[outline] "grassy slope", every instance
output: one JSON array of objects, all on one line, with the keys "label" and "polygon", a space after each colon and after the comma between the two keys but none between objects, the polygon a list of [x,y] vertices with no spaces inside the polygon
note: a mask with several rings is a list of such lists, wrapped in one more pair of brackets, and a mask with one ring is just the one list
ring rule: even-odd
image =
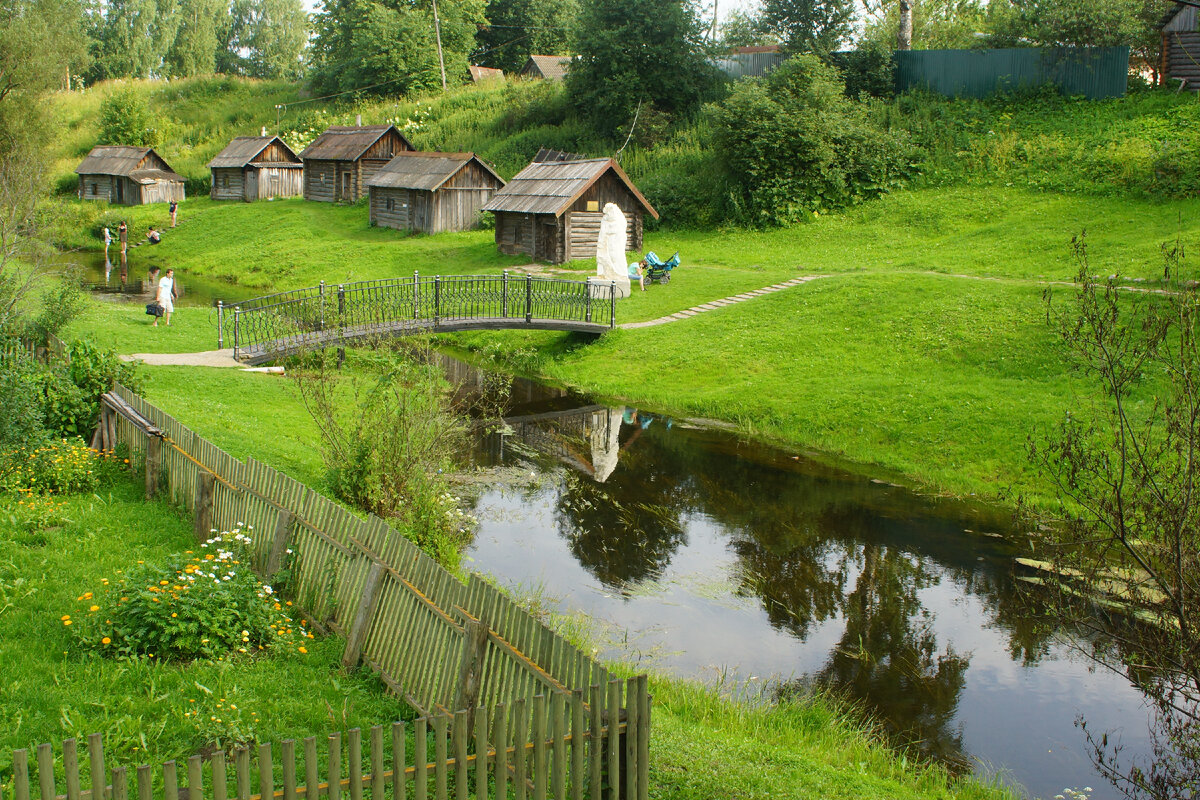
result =
[{"label": "grassy slope", "polygon": [[[208,744],[213,733],[251,736],[266,741],[320,734],[336,728],[375,724],[408,715],[402,703],[381,693],[374,677],[340,670],[341,645],[337,639],[319,640],[306,656],[278,656],[179,666],[150,660],[116,661],[83,653],[59,617],[87,613],[77,598],[138,560],[153,561],[194,546],[190,521],[165,504],[144,502],[138,482],[124,480],[93,495],[67,496],[63,514],[70,522],[30,537],[13,526],[11,496],[0,496],[0,663],[4,663],[0,707],[0,777],[10,749],[103,731],[109,755],[124,762],[185,758]],[[183,716],[196,707],[222,718],[222,724]],[[215,708],[221,697],[238,707],[236,711]]]}]

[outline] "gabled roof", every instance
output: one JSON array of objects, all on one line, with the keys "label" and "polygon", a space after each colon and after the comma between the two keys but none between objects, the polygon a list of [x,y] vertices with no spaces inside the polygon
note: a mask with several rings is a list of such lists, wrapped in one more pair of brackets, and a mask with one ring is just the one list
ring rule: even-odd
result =
[{"label": "gabled roof", "polygon": [[523,75],[538,74],[547,79],[562,79],[568,70],[572,59],[568,56],[540,55],[530,55],[528,60],[521,70],[519,74]]},{"label": "gabled roof", "polygon": [[[138,170],[138,166],[148,154],[152,153],[166,166],[166,162],[152,148],[115,145],[95,146],[75,170],[76,174],[96,174],[132,177],[141,182],[150,182],[155,179],[186,181],[183,177],[176,174],[168,168],[166,171],[153,168]],[[155,177],[149,177],[148,173],[160,173]],[[144,173],[140,179],[135,173]]]},{"label": "gabled roof", "polygon": [[274,142],[278,142],[291,157],[297,160],[297,166],[299,166],[299,157],[277,136],[247,136],[234,138],[208,165],[209,168],[239,168],[251,163],[270,145]]},{"label": "gabled roof", "polygon": [[394,131],[407,146],[413,148],[412,144],[392,125],[375,125],[371,126],[331,126],[298,155],[303,159],[356,161],[389,130]]},{"label": "gabled roof", "polygon": [[515,176],[483,206],[483,210],[490,211],[561,215],[590,187],[610,170],[621,180],[646,211],[658,219],[658,214],[612,158],[573,161],[533,162]]},{"label": "gabled roof", "polygon": [[365,182],[365,186],[379,188],[400,188],[431,191],[435,191],[472,161],[476,162],[503,187],[504,181],[491,167],[473,153],[410,152],[400,153]]}]

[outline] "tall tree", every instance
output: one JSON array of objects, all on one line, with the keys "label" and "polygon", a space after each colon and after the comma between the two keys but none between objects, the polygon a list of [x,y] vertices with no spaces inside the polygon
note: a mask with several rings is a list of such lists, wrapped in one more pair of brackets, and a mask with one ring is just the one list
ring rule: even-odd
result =
[{"label": "tall tree", "polygon": [[281,78],[295,80],[302,76],[304,68],[303,59],[308,40],[309,20],[301,0],[237,0],[245,8],[239,42],[246,50],[247,75],[260,78]]},{"label": "tall tree", "polygon": [[[332,92],[362,89],[388,93],[405,92],[440,87],[441,83],[431,4],[425,0],[327,0],[315,20],[316,34],[313,44],[313,81],[319,91]],[[442,0],[438,3],[442,47],[445,55],[447,75],[466,78],[468,62],[467,55],[474,48],[474,33],[484,21],[482,0]]]},{"label": "tall tree", "polygon": [[715,69],[706,62],[702,39],[707,26],[699,20],[696,7],[686,0],[594,0],[583,6],[576,45],[576,55],[567,74],[568,90],[578,110],[604,135],[612,136],[629,125],[640,105],[648,104],[667,114],[684,113],[696,108],[715,84]]},{"label": "tall tree", "polygon": [[897,49],[903,51],[912,49],[913,31],[913,0],[898,0],[899,20],[897,39]]},{"label": "tall tree", "polygon": [[228,16],[229,8],[226,0],[179,0],[178,5],[179,26],[174,41],[165,56],[167,71],[173,76],[186,77],[196,75],[206,75],[215,72],[219,37],[218,32],[222,19]]},{"label": "tall tree", "polygon": [[174,43],[179,25],[178,5],[172,0],[108,0],[104,13],[99,46],[100,53],[90,77],[97,79],[119,77],[152,77],[162,73],[165,55]]},{"label": "tall tree", "polygon": [[489,0],[486,11],[488,25],[477,34],[478,50],[477,62],[482,65],[512,71],[520,69],[529,54],[569,55],[579,15],[579,0]]},{"label": "tall tree", "polygon": [[848,42],[851,36],[856,15],[855,0],[764,0],[761,21],[763,30],[773,35],[784,44],[785,50],[792,53],[812,52],[824,56],[835,51]]},{"label": "tall tree", "polygon": [[[911,0],[912,28],[909,38],[910,49],[964,49],[978,44],[980,34],[987,29],[987,9],[982,0]],[[897,46],[900,37],[901,17],[901,4],[890,0],[867,4],[865,8],[867,17],[859,42],[874,43],[891,49]]]},{"label": "tall tree", "polygon": [[721,50],[731,50],[738,47],[771,45],[780,44],[779,39],[771,33],[763,29],[761,18],[761,7],[755,7],[747,10],[733,9],[718,26],[719,34],[718,45]]},{"label": "tall tree", "polygon": [[47,91],[65,85],[68,75],[76,75],[87,66],[89,59],[84,7],[76,0],[0,0],[0,154],[42,125],[48,118],[36,112],[36,104]]}]

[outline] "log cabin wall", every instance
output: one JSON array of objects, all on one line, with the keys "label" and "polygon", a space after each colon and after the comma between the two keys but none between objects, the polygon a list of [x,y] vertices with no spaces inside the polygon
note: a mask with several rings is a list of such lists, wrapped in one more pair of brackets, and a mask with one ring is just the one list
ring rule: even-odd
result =
[{"label": "log cabin wall", "polygon": [[584,192],[576,202],[572,204],[565,215],[564,227],[570,250],[566,260],[586,259],[595,257],[604,206],[610,202],[614,203],[623,211],[627,221],[627,234],[626,251],[636,252],[642,250],[643,238],[643,207],[613,172],[609,171]]},{"label": "log cabin wall", "polygon": [[304,187],[303,197],[307,200],[322,202],[334,202],[336,198],[336,162],[321,160],[310,160],[305,163],[303,183]]},{"label": "log cabin wall", "polygon": [[210,191],[210,197],[214,200],[244,200],[244,184],[243,171],[238,168],[214,168],[210,169],[212,174],[212,187]]},{"label": "log cabin wall", "polygon": [[369,187],[369,216],[371,224],[401,230],[428,230],[427,225],[429,204],[427,200],[428,193],[409,189]]},{"label": "log cabin wall", "polygon": [[500,187],[500,183],[495,177],[472,159],[433,194],[434,211],[430,229],[430,233],[469,230],[479,227],[480,209]]},{"label": "log cabin wall", "polygon": [[303,182],[304,170],[291,167],[270,167],[265,166],[256,168],[258,172],[257,198],[246,198],[247,200],[258,199],[269,199],[275,197],[292,197],[301,195],[303,191]]},{"label": "log cabin wall", "polygon": [[184,201],[184,184],[178,181],[156,180],[151,183],[138,186],[134,184],[140,192],[140,202],[144,204],[155,203],[166,203],[172,201]]},{"label": "log cabin wall", "polygon": [[80,199],[97,200],[102,200],[115,203],[116,193],[116,181],[123,179],[109,175],[80,175],[80,184],[79,195]]}]

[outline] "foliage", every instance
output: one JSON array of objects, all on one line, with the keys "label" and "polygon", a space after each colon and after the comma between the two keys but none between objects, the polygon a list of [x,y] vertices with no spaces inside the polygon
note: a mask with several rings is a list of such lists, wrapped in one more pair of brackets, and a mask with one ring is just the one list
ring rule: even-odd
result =
[{"label": "foliage", "polygon": [[785,50],[790,53],[814,53],[826,55],[837,50],[851,38],[856,9],[853,0],[763,0],[762,12],[759,24],[761,28],[783,43]]},{"label": "foliage", "polygon": [[835,70],[814,56],[794,56],[763,79],[740,82],[724,102],[713,107],[716,140],[744,201],[760,224],[785,224],[807,219],[822,212],[851,205],[898,187],[909,171],[910,146],[902,135],[877,128],[862,106],[844,97],[844,86]]},{"label": "foliage", "polygon": [[0,361],[0,405],[5,411],[0,417],[0,450],[6,450],[43,441],[46,435],[38,391],[38,367],[31,359],[23,357],[11,357]]},{"label": "foliage", "polygon": [[779,39],[773,34],[764,30],[761,24],[761,7],[755,7],[748,10],[738,8],[729,12],[719,26],[719,45],[722,50],[728,50],[740,47],[780,44]]},{"label": "foliage", "polygon": [[[1200,450],[1200,294],[1179,270],[1184,256],[1179,243],[1164,248],[1165,275],[1173,290],[1160,295],[1128,296],[1113,277],[1099,281],[1089,266],[1084,238],[1074,241],[1079,264],[1074,296],[1067,309],[1048,306],[1077,369],[1092,383],[1095,392],[1086,406],[1069,410],[1053,435],[1044,441],[1030,440],[1030,457],[1055,480],[1068,509],[1061,518],[1041,518],[1041,550],[1048,562],[1042,581],[1061,590],[1057,613],[1087,631],[1100,630],[1110,653],[1154,703],[1150,760],[1125,760],[1107,733],[1088,732],[1098,767],[1127,797],[1163,799],[1189,796],[1200,776],[1200,590],[1194,580],[1200,565],[1200,503],[1197,499],[1196,453]],[[1143,387],[1150,387],[1154,400],[1145,401]]]},{"label": "foliage", "polygon": [[175,41],[181,23],[177,0],[110,0],[104,4],[103,15],[96,18],[98,29],[96,33],[98,55],[88,75],[90,81],[118,77],[154,77],[163,74],[165,57]]},{"label": "foliage", "polygon": [[238,46],[246,51],[244,74],[258,78],[297,80],[302,77],[304,69],[303,56],[308,43],[308,16],[301,0],[235,0],[234,13],[240,15]]},{"label": "foliage", "polygon": [[863,42],[853,50],[830,54],[826,60],[841,71],[847,97],[857,99],[866,97],[891,98],[895,92],[895,64],[892,45],[882,42]]},{"label": "foliage", "polygon": [[21,446],[0,455],[0,490],[40,495],[74,493],[94,490],[100,483],[102,475],[112,473],[105,467],[116,457],[111,454],[99,452],[88,447],[82,440],[64,438],[33,446]]},{"label": "foliage", "polygon": [[[407,93],[441,87],[441,72],[434,34],[434,21],[430,5],[402,0],[327,0],[315,19],[316,33],[312,46],[314,87],[325,94],[358,90],[379,93]],[[440,31],[447,81],[460,84],[467,74],[467,55],[473,49],[476,26],[485,22],[483,0],[445,0],[439,5]]]},{"label": "foliage", "polygon": [[78,281],[69,276],[52,283],[51,287],[44,292],[41,299],[41,308],[27,323],[27,334],[30,339],[40,345],[46,345],[52,336],[56,336],[81,313],[87,299]]},{"label": "foliage", "polygon": [[100,105],[100,128],[98,142],[102,144],[127,145],[149,147],[155,147],[162,141],[165,124],[151,110],[144,95],[131,89],[125,89],[111,93]]},{"label": "foliage", "polygon": [[89,408],[88,421],[93,428],[98,415],[100,396],[112,390],[117,382],[134,391],[141,391],[142,381],[135,363],[123,360],[113,349],[102,350],[87,340],[77,340],[69,346],[69,358],[65,368],[66,375],[80,391]]},{"label": "foliage", "polygon": [[[912,49],[964,49],[981,46],[980,34],[988,31],[987,7],[982,0],[912,0],[912,16],[913,22]],[[870,46],[895,50],[899,26],[899,4],[890,0],[877,0],[867,3],[868,18],[859,41],[859,47]]]},{"label": "foliage", "polygon": [[178,0],[179,24],[178,31],[173,42],[165,55],[165,67],[170,75],[183,77],[210,74],[215,71],[218,46],[218,28],[225,23],[229,9],[228,0]]},{"label": "foliage", "polygon": [[458,567],[460,547],[470,530],[470,522],[458,509],[456,499],[448,492],[447,473],[463,447],[466,424],[451,408],[449,387],[427,353],[411,343],[383,341],[363,357],[368,369],[342,379],[329,355],[311,353],[292,374],[301,398],[321,434],[322,452],[334,493],[342,500],[382,517],[397,520],[408,537],[449,569]]},{"label": "foliage", "polygon": [[567,92],[578,113],[589,121],[602,136],[613,137],[627,130],[640,106],[651,107],[678,117],[690,113],[715,89],[716,69],[706,62],[702,45],[703,26],[693,5],[683,0],[597,0],[583,6],[575,47],[576,55],[566,76]]},{"label": "foliage", "polygon": [[579,0],[489,0],[486,10],[487,26],[482,28],[477,35],[477,64],[516,73],[524,64],[529,54],[568,55],[575,34],[579,11]]},{"label": "foliage", "polygon": [[155,658],[177,661],[229,658],[277,648],[305,654],[312,634],[290,616],[291,601],[283,601],[270,585],[262,583],[250,568],[250,537],[239,530],[219,533],[200,545],[202,553],[187,551],[160,564],[144,564],[110,583],[106,578],[97,592],[85,592],[75,600],[81,604],[74,615],[65,613],[60,620],[66,627],[79,622],[75,630],[83,646],[110,656]]}]

